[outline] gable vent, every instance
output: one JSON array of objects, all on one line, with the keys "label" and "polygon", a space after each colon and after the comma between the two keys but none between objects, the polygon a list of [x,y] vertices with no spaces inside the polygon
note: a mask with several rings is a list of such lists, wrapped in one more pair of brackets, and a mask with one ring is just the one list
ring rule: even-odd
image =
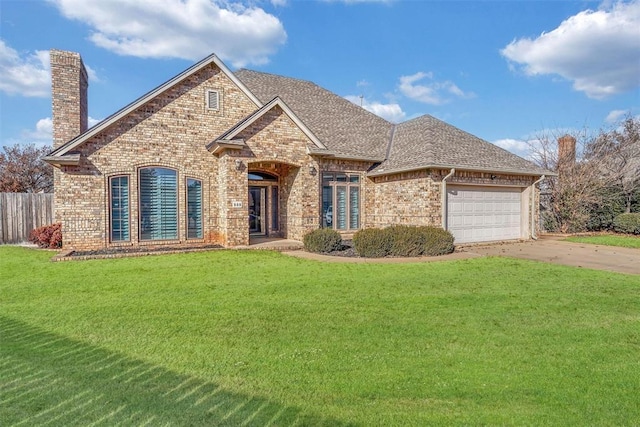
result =
[{"label": "gable vent", "polygon": [[207,90],[206,93],[206,100],[207,108],[211,110],[219,110],[219,92],[215,90]]}]

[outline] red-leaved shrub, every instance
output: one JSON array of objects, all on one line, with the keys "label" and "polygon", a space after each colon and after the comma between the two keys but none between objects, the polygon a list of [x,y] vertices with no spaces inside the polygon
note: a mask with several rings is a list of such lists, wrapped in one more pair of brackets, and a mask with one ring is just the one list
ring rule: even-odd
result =
[{"label": "red-leaved shrub", "polygon": [[62,240],[61,223],[57,223],[55,224],[47,225],[35,229],[30,232],[29,241],[38,245],[39,247],[44,248],[56,249],[62,247]]}]

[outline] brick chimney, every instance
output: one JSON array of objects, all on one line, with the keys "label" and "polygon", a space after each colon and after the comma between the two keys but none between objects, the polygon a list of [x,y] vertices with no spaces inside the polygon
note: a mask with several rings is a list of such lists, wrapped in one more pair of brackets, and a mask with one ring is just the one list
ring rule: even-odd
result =
[{"label": "brick chimney", "polygon": [[567,168],[574,164],[576,160],[576,140],[573,136],[569,135],[564,135],[558,139],[558,160],[557,165],[559,171]]},{"label": "brick chimney", "polygon": [[62,145],[87,130],[88,117],[87,100],[88,75],[80,55],[81,54],[53,49],[50,52],[50,60],[52,84],[53,137],[53,145],[54,149]]}]

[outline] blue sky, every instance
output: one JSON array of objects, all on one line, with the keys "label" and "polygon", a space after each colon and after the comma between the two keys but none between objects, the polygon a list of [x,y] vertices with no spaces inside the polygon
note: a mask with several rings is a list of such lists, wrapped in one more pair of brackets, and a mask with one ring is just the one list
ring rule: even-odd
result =
[{"label": "blue sky", "polygon": [[612,126],[626,114],[640,115],[640,0],[620,2],[562,1],[338,1],[253,0],[240,2],[208,0],[0,0],[0,145],[19,143],[51,144],[51,107],[48,56],[49,48],[80,52],[90,72],[89,111],[92,123],[106,117],[213,51],[233,70],[243,67],[312,81],[392,121],[404,121],[423,114],[431,114],[466,131],[525,156],[527,142],[541,135],[588,128],[594,131]]}]

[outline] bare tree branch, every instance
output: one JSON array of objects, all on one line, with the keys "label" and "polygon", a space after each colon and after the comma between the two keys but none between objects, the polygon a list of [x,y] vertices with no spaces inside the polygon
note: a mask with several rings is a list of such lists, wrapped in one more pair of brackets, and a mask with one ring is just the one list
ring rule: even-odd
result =
[{"label": "bare tree branch", "polygon": [[36,148],[35,144],[27,145],[22,145],[16,144],[12,146],[5,146],[0,154],[0,192],[53,192],[53,167],[40,159],[45,155],[50,151],[49,147]]}]

